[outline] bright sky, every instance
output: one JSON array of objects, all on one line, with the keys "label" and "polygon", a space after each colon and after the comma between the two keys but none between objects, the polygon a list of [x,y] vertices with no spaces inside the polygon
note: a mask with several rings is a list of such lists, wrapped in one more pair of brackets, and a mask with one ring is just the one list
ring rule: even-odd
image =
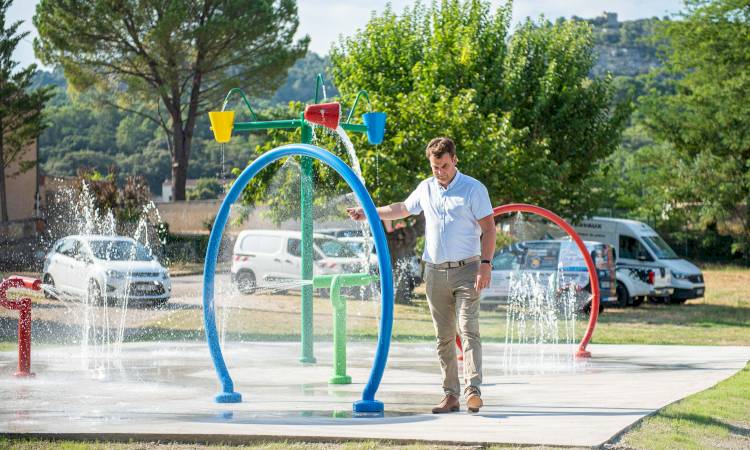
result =
[{"label": "bright sky", "polygon": [[[301,35],[307,34],[311,36],[310,50],[322,55],[328,53],[332,43],[341,35],[349,36],[365,25],[373,11],[379,13],[383,11],[387,2],[375,0],[298,0]],[[656,16],[660,17],[678,11],[684,3],[680,0],[540,0],[515,0],[512,22],[516,23],[529,16],[536,17],[542,14],[548,18],[577,16],[587,18],[598,16],[604,11],[617,12],[620,20],[629,20]],[[9,10],[9,22],[20,20],[25,21],[20,29],[32,31],[30,35],[20,43],[14,55],[23,67],[36,61],[33,53],[32,42],[36,33],[31,21],[38,0],[16,0]],[[405,6],[414,4],[415,0],[391,0],[393,11],[400,12]],[[502,4],[504,0],[491,0],[495,6]],[[424,0],[424,4],[431,0]]]}]

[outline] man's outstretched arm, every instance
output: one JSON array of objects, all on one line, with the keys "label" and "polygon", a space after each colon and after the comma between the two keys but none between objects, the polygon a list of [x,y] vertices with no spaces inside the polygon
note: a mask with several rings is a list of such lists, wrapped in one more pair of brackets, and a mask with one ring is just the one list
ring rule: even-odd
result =
[{"label": "man's outstretched arm", "polygon": [[[411,215],[407,209],[404,202],[397,202],[386,206],[378,207],[377,212],[379,216],[382,220],[393,220],[405,218]],[[353,207],[351,208],[347,208],[347,212],[351,219],[359,221],[365,220],[365,215],[362,207]]]}]

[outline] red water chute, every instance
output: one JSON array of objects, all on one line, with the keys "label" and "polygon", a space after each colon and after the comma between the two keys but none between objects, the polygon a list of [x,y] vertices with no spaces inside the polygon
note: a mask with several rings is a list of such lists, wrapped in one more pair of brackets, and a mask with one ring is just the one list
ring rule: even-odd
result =
[{"label": "red water chute", "polygon": [[339,124],[341,113],[341,108],[340,103],[336,102],[331,103],[326,103],[309,105],[305,108],[304,115],[305,120],[312,123],[323,126],[332,130],[336,130]]}]

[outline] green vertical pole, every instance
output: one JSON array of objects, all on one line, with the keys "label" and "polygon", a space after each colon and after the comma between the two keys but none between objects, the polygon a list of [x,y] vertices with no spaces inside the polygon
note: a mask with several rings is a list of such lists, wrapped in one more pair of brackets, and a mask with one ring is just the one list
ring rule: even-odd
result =
[{"label": "green vertical pole", "polygon": [[[312,183],[313,161],[311,157],[301,157],[301,238],[302,242],[301,255],[301,280],[313,280],[313,196]],[[313,284],[304,284],[301,290],[301,341],[302,353],[299,360],[303,363],[316,363],[313,353]],[[304,114],[301,114],[301,140],[303,144],[312,144],[312,128],[304,119]]]},{"label": "green vertical pole", "polygon": [[333,337],[334,353],[334,376],[330,378],[329,384],[351,384],[351,377],[346,374],[347,359],[346,354],[346,326],[347,306],[346,301],[341,294],[341,290],[345,275],[335,275],[331,283],[330,291],[330,297],[333,309],[334,319]]}]

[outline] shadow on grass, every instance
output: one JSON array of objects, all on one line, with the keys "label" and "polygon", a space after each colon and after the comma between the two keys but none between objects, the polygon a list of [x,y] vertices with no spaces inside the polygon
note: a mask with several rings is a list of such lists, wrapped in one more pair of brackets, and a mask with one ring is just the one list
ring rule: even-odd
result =
[{"label": "shadow on grass", "polygon": [[697,326],[729,326],[750,328],[750,307],[736,307],[724,305],[694,304],[673,305],[655,304],[645,304],[637,308],[615,309],[606,309],[599,319],[599,323],[630,323],[684,325]]},{"label": "shadow on grass", "polygon": [[694,425],[706,427],[717,427],[737,437],[750,437],[750,427],[736,425],[728,423],[716,418],[700,414],[690,413],[670,413],[660,412],[654,417],[662,418],[671,422],[678,421],[688,421],[693,423]]}]

